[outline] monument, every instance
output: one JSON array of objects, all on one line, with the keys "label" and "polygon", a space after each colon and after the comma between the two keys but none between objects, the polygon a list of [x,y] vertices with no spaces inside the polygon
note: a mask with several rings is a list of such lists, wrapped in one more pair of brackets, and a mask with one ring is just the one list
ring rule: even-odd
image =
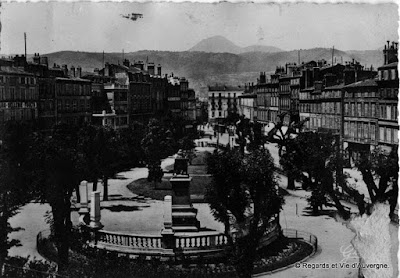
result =
[{"label": "monument", "polygon": [[188,159],[182,156],[182,152],[178,152],[178,155],[175,160],[174,169],[174,176],[170,180],[172,187],[172,229],[176,232],[198,232],[200,227],[200,223],[197,219],[197,209],[193,207],[190,196],[190,183],[192,179],[189,175],[187,170],[188,166]]}]

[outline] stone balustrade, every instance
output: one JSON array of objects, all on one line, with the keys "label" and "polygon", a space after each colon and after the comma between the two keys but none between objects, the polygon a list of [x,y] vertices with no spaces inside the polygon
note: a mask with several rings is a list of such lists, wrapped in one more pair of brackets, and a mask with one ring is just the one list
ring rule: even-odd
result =
[{"label": "stone balustrade", "polygon": [[162,235],[143,235],[127,234],[118,232],[114,232],[99,230],[96,234],[96,244],[107,244],[132,248],[144,250],[158,249],[162,249]]},{"label": "stone balustrade", "polygon": [[175,241],[176,243],[175,248],[181,250],[187,250],[200,249],[198,250],[207,249],[219,249],[223,248],[228,244],[227,237],[223,234],[211,234],[209,235],[196,235],[180,236],[176,236]]},{"label": "stone balustrade", "polygon": [[[226,236],[222,233],[207,233],[201,234],[197,233],[189,234],[178,234],[156,235],[134,234],[107,231],[103,230],[95,230],[89,246],[115,252],[128,254],[152,256],[174,256],[183,254],[186,256],[196,256],[200,255],[205,256],[219,256],[223,254],[228,246],[228,241]],[[268,228],[260,242],[260,247],[268,245],[280,235],[280,228],[278,224],[278,218],[271,220],[271,224]]]}]

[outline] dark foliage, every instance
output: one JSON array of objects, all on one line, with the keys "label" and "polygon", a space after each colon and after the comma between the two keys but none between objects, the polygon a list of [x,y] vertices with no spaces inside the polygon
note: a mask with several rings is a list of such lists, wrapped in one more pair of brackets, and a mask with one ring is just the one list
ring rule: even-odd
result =
[{"label": "dark foliage", "polygon": [[[208,171],[212,176],[213,180],[208,186],[206,192],[206,199],[209,203],[213,214],[216,219],[224,224],[226,236],[231,247],[231,251],[232,260],[239,277],[251,277],[254,265],[256,251],[260,240],[268,226],[271,218],[278,214],[281,209],[283,202],[283,198],[279,195],[272,158],[268,152],[259,149],[253,151],[248,155],[244,155],[240,152],[234,150],[220,153],[217,152],[210,156],[207,161]],[[233,238],[233,228],[235,231],[235,237]]]}]

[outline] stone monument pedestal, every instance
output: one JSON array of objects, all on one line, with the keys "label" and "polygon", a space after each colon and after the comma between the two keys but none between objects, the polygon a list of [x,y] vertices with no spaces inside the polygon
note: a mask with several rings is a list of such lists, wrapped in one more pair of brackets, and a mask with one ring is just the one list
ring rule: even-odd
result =
[{"label": "stone monument pedestal", "polygon": [[177,174],[170,179],[171,184],[173,193],[172,198],[172,229],[176,232],[198,232],[200,227],[200,223],[197,219],[197,209],[193,207],[190,197],[190,193],[189,189],[192,178],[187,174]]}]

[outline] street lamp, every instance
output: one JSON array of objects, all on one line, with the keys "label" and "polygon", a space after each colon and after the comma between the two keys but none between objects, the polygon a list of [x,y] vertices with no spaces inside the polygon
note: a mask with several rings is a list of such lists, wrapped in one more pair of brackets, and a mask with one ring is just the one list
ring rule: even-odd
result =
[{"label": "street lamp", "polygon": [[234,147],[235,132],[236,128],[234,125],[231,125],[229,126],[228,127],[229,143],[230,149],[233,149]]}]

